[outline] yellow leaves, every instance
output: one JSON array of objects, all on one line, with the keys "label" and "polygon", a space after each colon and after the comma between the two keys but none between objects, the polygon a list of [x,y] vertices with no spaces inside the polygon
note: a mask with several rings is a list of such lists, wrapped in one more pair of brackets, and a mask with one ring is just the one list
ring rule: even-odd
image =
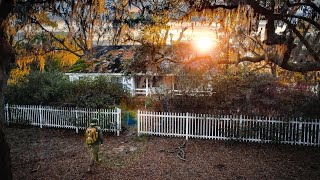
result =
[{"label": "yellow leaves", "polygon": [[100,14],[104,12],[105,8],[104,9],[105,5],[105,1],[103,0],[97,0],[98,2],[97,1],[98,6],[98,10],[100,11],[98,11]]},{"label": "yellow leaves", "polygon": [[15,84],[21,79],[28,74],[29,74],[30,68],[26,68],[22,69],[18,68],[15,68],[10,71],[10,76],[8,80],[8,84]]},{"label": "yellow leaves", "polygon": [[37,54],[33,54],[29,52],[24,51],[24,52],[22,51],[17,60],[17,64],[20,70],[21,69],[29,69],[30,64],[34,61],[38,61],[39,67],[39,68],[42,72],[44,70],[45,60],[45,55],[42,55],[42,49],[39,49]]},{"label": "yellow leaves", "polygon": [[208,9],[209,10],[205,10],[202,12],[202,16],[207,17],[209,18],[213,16],[214,12],[212,10]]},{"label": "yellow leaves", "polygon": [[39,62],[39,66],[41,72],[42,71],[44,70],[45,60],[44,56],[42,55],[38,55],[37,58]]},{"label": "yellow leaves", "polygon": [[241,6],[238,6],[236,13],[236,16],[235,20],[238,21],[240,20],[240,18]]},{"label": "yellow leaves", "polygon": [[43,12],[38,12],[40,13],[33,14],[33,15],[37,20],[38,21],[43,25],[49,26],[55,28],[59,27],[58,26],[58,24],[56,22],[49,18],[47,13]]},{"label": "yellow leaves", "polygon": [[206,21],[207,21],[211,22],[207,24],[209,24],[215,21],[215,22],[220,24],[225,32],[230,32],[238,31],[240,28],[245,34],[250,35],[251,26],[253,25],[257,17],[254,13],[253,9],[248,7],[248,6],[243,5],[245,6],[238,6],[238,8],[232,10],[220,8],[213,10],[206,9],[199,13],[196,12],[190,15],[187,20],[191,21],[191,18],[195,16]]},{"label": "yellow leaves", "polygon": [[129,29],[127,25],[125,24],[123,25],[121,31],[122,29],[122,33],[126,32],[127,30],[128,29]]},{"label": "yellow leaves", "polygon": [[21,68],[27,67],[27,64],[29,64],[34,60],[34,56],[29,56],[25,55],[25,56],[18,58],[16,62],[18,63],[16,64],[20,67],[18,68]]},{"label": "yellow leaves", "polygon": [[166,27],[158,26],[147,26],[143,31],[141,35],[142,35],[143,40],[147,43],[156,44],[161,42],[162,40],[161,41],[162,30]]},{"label": "yellow leaves", "polygon": [[229,60],[234,62],[238,61],[238,53],[229,49],[228,52]]},{"label": "yellow leaves", "polygon": [[232,29],[234,28],[232,23],[231,20],[232,22],[231,16],[233,16],[233,15],[232,11],[229,11],[226,16],[225,19],[225,31],[227,32]]},{"label": "yellow leaves", "polygon": [[53,54],[53,56],[58,58],[59,60],[60,58],[60,63],[64,66],[70,66],[74,64],[79,58],[75,55],[69,52],[63,51],[59,51],[61,52],[57,52]]},{"label": "yellow leaves", "polygon": [[10,76],[8,80],[8,84],[14,84],[16,83],[25,76],[29,74],[30,70],[30,63],[32,63],[34,61],[35,57],[33,56],[29,56],[25,55],[27,56],[19,57],[16,62],[18,67],[11,70],[10,72]]},{"label": "yellow leaves", "polygon": [[95,14],[95,13],[99,15],[100,15],[107,12],[107,9],[105,7],[105,1],[103,0],[93,0],[92,3],[92,8],[90,8],[90,11],[92,11],[88,14]]}]

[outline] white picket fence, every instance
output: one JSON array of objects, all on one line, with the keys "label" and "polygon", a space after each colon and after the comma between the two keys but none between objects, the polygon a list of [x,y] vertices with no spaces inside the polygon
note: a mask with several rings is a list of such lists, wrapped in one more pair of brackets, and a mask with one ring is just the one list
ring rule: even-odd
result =
[{"label": "white picket fence", "polygon": [[250,142],[268,143],[270,142],[288,144],[295,144],[311,146],[320,146],[320,120],[312,120],[304,121],[301,119],[282,120],[273,118],[259,117],[251,118],[244,116],[217,116],[205,114],[178,113],[158,112],[138,111],[138,135],[144,134],[148,135],[169,136],[191,138],[216,139],[219,140],[236,140]]},{"label": "white picket fence", "polygon": [[26,124],[34,126],[49,127],[75,129],[78,134],[78,129],[83,130],[89,126],[90,120],[93,118],[97,118],[99,122],[98,123],[102,130],[105,131],[116,132],[119,137],[121,129],[121,109],[117,108],[113,109],[94,109],[82,108],[60,107],[28,105],[6,105],[6,110],[5,119],[7,124]]}]

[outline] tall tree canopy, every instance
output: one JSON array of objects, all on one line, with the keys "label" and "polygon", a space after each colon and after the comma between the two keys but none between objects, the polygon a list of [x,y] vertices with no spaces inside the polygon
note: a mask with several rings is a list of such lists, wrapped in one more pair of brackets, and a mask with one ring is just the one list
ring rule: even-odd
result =
[{"label": "tall tree canopy", "polygon": [[[236,62],[248,61],[253,62],[269,61],[277,65],[286,70],[302,72],[311,71],[316,71],[320,70],[320,12],[319,1],[301,0],[236,0],[232,1],[200,0],[196,1],[186,0],[187,5],[186,16],[183,16],[184,21],[195,15],[202,17],[203,23],[216,23],[223,28],[223,33],[226,35],[228,43],[231,38],[234,40],[230,46],[236,47],[237,55]],[[262,40],[260,35],[264,32],[259,29],[259,25],[262,21],[266,21],[264,38]],[[220,59],[221,63],[232,63],[227,59]],[[279,32],[276,32],[279,28],[283,29]]]},{"label": "tall tree canopy", "polygon": [[299,72],[320,71],[320,1],[298,0],[261,0],[257,1],[253,0],[239,0],[227,1],[205,0],[189,0],[179,1],[175,0],[165,1],[133,1],[133,6],[138,9],[139,17],[144,17],[149,23],[140,24],[138,28],[140,30],[139,35],[133,38],[132,34],[126,34],[130,41],[144,45],[140,53],[144,57],[142,61],[138,53],[136,63],[142,63],[147,65],[154,69],[158,69],[162,62],[166,60],[177,63],[181,63],[174,52],[179,49],[165,48],[171,37],[167,34],[171,28],[169,22],[190,22],[200,24],[204,26],[215,26],[218,36],[218,40],[214,57],[193,57],[192,61],[211,59],[213,64],[238,64],[243,62],[260,63],[268,64],[273,70],[277,67],[290,71]]}]

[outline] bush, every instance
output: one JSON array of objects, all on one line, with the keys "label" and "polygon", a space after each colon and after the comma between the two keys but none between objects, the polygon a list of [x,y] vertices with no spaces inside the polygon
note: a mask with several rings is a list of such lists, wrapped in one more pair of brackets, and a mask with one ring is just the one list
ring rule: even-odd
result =
[{"label": "bush", "polygon": [[122,99],[128,98],[128,93],[117,80],[105,77],[101,77],[94,79],[84,79],[79,81],[69,82],[69,79],[63,73],[57,72],[32,72],[24,79],[14,84],[9,84],[5,94],[6,102],[10,104],[39,105],[38,104],[46,105],[65,106],[71,106],[89,108],[110,108],[119,105]]},{"label": "bush", "polygon": [[[204,113],[223,114],[239,114],[269,116],[319,116],[319,110],[320,104],[318,95],[309,91],[303,91],[289,85],[282,83],[277,79],[267,74],[240,74],[219,74],[209,75],[205,78],[202,76],[184,76],[181,78],[186,78],[180,85],[181,95],[177,96],[168,95],[164,97],[161,97],[161,111],[182,112]],[[207,93],[196,91],[192,91],[195,87],[199,90],[203,90]],[[201,83],[205,85],[210,84],[212,87],[204,87]]]},{"label": "bush", "polygon": [[14,84],[9,84],[7,90],[5,94],[6,102],[10,104],[36,104],[34,105],[40,104],[47,105],[55,102],[59,97],[63,96],[64,91],[64,87],[68,87],[69,80],[62,73],[56,72],[45,72],[33,71],[23,79]]},{"label": "bush", "polygon": [[122,99],[128,98],[128,93],[116,79],[105,77],[100,77],[93,79],[84,79],[77,81],[73,82],[68,90],[69,92],[64,93],[63,102],[69,104],[79,107],[102,108],[110,108],[116,106],[120,104]]}]

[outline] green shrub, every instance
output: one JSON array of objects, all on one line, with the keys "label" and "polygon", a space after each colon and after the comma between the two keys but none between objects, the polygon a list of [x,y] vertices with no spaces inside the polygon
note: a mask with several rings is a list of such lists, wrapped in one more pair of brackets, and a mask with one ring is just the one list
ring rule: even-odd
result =
[{"label": "green shrub", "polygon": [[122,99],[128,98],[128,93],[116,79],[105,77],[100,77],[93,79],[83,79],[79,81],[69,82],[69,79],[63,73],[57,72],[32,72],[24,79],[14,84],[10,84],[5,92],[6,102],[10,104],[39,105],[38,104],[46,105],[65,106],[69,106],[89,108],[109,108],[117,106],[120,104]]},{"label": "green shrub", "polygon": [[[319,116],[319,108],[320,106],[319,95],[306,90],[302,90],[294,86],[282,83],[277,79],[268,74],[263,74],[259,73],[253,74],[230,74],[220,74],[208,75],[206,80],[203,75],[201,76],[183,76],[184,80],[182,80],[180,85],[181,95],[177,96],[168,95],[164,97],[161,97],[161,111],[182,112],[205,113],[222,114],[240,114],[266,116],[307,116],[312,117]],[[202,92],[192,91],[195,87],[199,90],[205,90],[206,93]],[[207,84],[211,84],[210,88],[205,89]]]},{"label": "green shrub", "polygon": [[63,102],[74,105],[78,107],[103,108],[109,108],[114,107],[120,104],[122,98],[128,98],[128,94],[126,90],[122,86],[122,84],[115,79],[102,76],[94,79],[84,79],[77,81],[73,82],[68,90],[69,92],[64,93]]},{"label": "green shrub", "polygon": [[62,96],[64,92],[64,87],[68,86],[69,81],[66,76],[59,72],[42,72],[36,71],[32,72],[20,81],[14,84],[9,84],[6,93],[5,91],[6,102],[10,104],[41,104],[45,105],[53,103]]}]

